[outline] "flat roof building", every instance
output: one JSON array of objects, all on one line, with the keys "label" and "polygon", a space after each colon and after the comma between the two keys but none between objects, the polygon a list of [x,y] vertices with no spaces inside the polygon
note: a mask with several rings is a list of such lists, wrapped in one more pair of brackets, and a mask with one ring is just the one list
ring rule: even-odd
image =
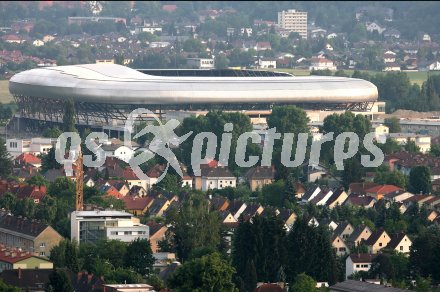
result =
[{"label": "flat roof building", "polygon": [[292,32],[297,32],[303,39],[307,40],[307,12],[302,12],[292,9],[290,10],[278,12],[278,25],[283,29],[288,30]]},{"label": "flat roof building", "polygon": [[93,211],[73,211],[71,214],[71,239],[79,242],[80,243],[90,243],[94,244],[100,240],[109,239],[120,240],[124,242],[130,242],[138,238],[143,239],[149,239],[149,227],[140,223],[139,219],[127,212],[111,210],[95,210]]}]

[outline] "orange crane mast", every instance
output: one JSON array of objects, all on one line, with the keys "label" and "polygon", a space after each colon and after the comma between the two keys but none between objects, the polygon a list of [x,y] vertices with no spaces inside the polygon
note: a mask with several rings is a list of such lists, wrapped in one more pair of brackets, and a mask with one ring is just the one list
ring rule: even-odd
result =
[{"label": "orange crane mast", "polygon": [[78,158],[76,162],[76,211],[82,211],[83,209],[83,156],[80,147],[79,151],[79,155]]}]

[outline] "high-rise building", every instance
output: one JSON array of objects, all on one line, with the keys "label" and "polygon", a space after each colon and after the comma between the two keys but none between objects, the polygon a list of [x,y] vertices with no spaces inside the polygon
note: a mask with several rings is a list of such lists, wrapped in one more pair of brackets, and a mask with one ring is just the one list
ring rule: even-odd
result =
[{"label": "high-rise building", "polygon": [[297,32],[303,39],[307,39],[307,12],[301,12],[294,10],[288,10],[286,11],[278,12],[278,24],[280,28],[293,32]]}]

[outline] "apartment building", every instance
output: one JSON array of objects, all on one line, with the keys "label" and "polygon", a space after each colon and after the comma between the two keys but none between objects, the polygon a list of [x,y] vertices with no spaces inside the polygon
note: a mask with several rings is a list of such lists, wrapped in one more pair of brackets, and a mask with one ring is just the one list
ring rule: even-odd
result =
[{"label": "apartment building", "polygon": [[303,39],[307,40],[307,12],[302,12],[298,11],[294,10],[290,10],[278,12],[278,24],[280,28],[293,32],[297,32]]}]

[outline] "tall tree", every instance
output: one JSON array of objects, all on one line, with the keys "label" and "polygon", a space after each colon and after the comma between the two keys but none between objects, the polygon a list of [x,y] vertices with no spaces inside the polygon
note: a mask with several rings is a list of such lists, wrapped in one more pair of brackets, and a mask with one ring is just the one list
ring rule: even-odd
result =
[{"label": "tall tree", "polygon": [[426,166],[416,166],[411,169],[409,179],[409,191],[413,192],[414,193],[421,193],[426,194],[430,193],[431,189],[431,173],[430,169]]},{"label": "tall tree", "polygon": [[73,100],[72,99],[68,99],[65,103],[64,107],[63,124],[63,128],[64,132],[76,132],[75,123],[75,115],[76,117],[75,110],[75,104]]},{"label": "tall tree", "polygon": [[234,268],[225,260],[221,258],[220,253],[214,253],[187,262],[177,269],[168,281],[171,288],[176,291],[190,291],[227,292],[234,291],[234,285],[232,281],[232,277],[235,272]]},{"label": "tall tree", "polygon": [[188,259],[192,251],[197,248],[202,247],[218,248],[221,243],[221,233],[222,227],[220,218],[217,212],[210,211],[207,200],[197,193],[191,193],[188,198],[179,209],[174,209],[167,214],[167,223],[171,225],[167,232],[167,241],[172,244],[172,249],[176,252],[179,259],[184,260]]},{"label": "tall tree", "polygon": [[401,132],[400,121],[397,117],[392,117],[384,120],[384,124],[389,128],[389,133],[399,133]]},{"label": "tall tree", "polygon": [[49,278],[48,289],[50,291],[55,291],[72,292],[74,291],[69,278],[68,278],[67,274],[64,270],[58,269],[56,269],[50,274]]},{"label": "tall tree", "polygon": [[133,241],[127,246],[127,250],[125,256],[125,266],[131,268],[138,273],[142,275],[147,275],[151,270],[152,272],[152,267],[154,263],[154,256],[153,258],[150,242],[146,239],[141,239],[137,238],[137,239]]},{"label": "tall tree", "polygon": [[286,168],[281,162],[281,154],[284,135],[288,133],[292,133],[295,134],[293,141],[291,157],[295,157],[297,141],[299,133],[309,133],[308,125],[309,119],[305,111],[295,106],[277,106],[273,107],[272,111],[267,120],[269,128],[276,128],[277,133],[281,133],[281,138],[276,140],[275,141],[272,159],[276,169],[278,178],[286,178],[290,172]]},{"label": "tall tree", "polygon": [[12,163],[11,158],[6,148],[4,139],[0,138],[0,177],[6,178],[12,174]]},{"label": "tall tree", "polygon": [[292,291],[311,292],[316,292],[317,290],[316,286],[317,284],[315,280],[311,277],[306,275],[305,273],[300,273],[295,279],[291,286]]},{"label": "tall tree", "polygon": [[78,253],[78,246],[76,242],[67,241],[65,247],[65,264],[68,269],[75,273],[79,272]]},{"label": "tall tree", "polygon": [[41,170],[43,173],[50,169],[59,169],[61,166],[61,164],[57,162],[56,158],[55,157],[55,147],[52,147],[47,154],[42,157],[42,165]]}]

